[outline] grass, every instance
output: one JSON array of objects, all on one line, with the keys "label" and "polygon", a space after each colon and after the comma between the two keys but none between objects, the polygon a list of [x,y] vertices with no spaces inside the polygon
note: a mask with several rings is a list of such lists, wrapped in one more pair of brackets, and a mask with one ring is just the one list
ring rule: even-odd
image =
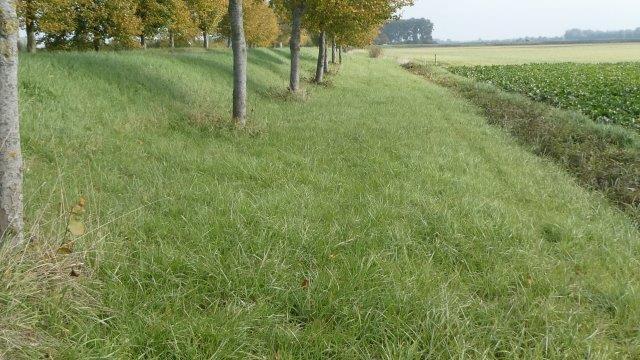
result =
[{"label": "grass", "polygon": [[[20,72],[28,213],[32,228],[54,242],[64,234],[63,220],[81,195],[85,197],[87,234],[76,239],[74,254],[86,252],[87,271],[72,280],[85,287],[90,299],[62,282],[53,282],[46,290],[60,295],[57,301],[47,301],[47,292],[34,299],[10,284],[0,288],[0,302],[13,304],[14,313],[0,308],[0,329],[18,314],[30,321],[16,333],[39,333],[35,341],[8,344],[0,335],[0,347],[8,358],[43,356],[68,359],[107,358],[191,359],[200,358],[499,358],[636,358],[640,355],[639,234],[630,219],[598,194],[583,189],[559,167],[526,151],[505,133],[487,124],[473,106],[449,91],[410,74],[389,61],[349,56],[329,86],[306,85],[306,99],[283,97],[287,79],[287,53],[277,50],[253,49],[250,54],[249,82],[252,132],[241,132],[221,126],[230,116],[231,58],[229,51],[189,52],[60,53],[23,56]],[[312,71],[311,51],[304,58],[305,74]]]},{"label": "grass", "polygon": [[640,57],[640,43],[589,44],[557,45],[500,46],[472,46],[450,47],[391,47],[385,48],[385,55],[390,58],[396,59],[403,62],[412,61],[433,63],[436,55],[439,64],[458,65],[509,65],[535,63],[552,63],[565,62],[598,63],[604,62],[611,63],[618,62],[637,61]]},{"label": "grass", "polygon": [[479,107],[490,123],[504,128],[534,153],[554,160],[589,188],[602,191],[610,200],[629,212],[632,217],[640,224],[640,137],[634,132],[621,126],[597,124],[583,114],[559,109],[529,100],[522,95],[507,93],[488,83],[478,83],[473,80],[455,75],[439,67],[406,64],[405,68],[438,84],[452,89]]}]

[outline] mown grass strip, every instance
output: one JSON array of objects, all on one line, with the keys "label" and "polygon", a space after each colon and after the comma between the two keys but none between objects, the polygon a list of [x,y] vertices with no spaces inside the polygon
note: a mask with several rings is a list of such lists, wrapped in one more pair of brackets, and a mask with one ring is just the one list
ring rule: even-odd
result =
[{"label": "mown grass strip", "polygon": [[477,82],[470,79],[455,75],[442,68],[409,63],[403,66],[408,70],[438,84],[454,90],[480,108],[490,123],[502,127],[531,149],[536,154],[553,159],[578,179],[580,183],[592,189],[602,191],[612,201],[630,213],[636,222],[640,222],[640,140],[636,134],[621,127],[596,124],[584,115],[575,112],[563,110],[530,100],[522,95],[507,93],[490,84]]}]

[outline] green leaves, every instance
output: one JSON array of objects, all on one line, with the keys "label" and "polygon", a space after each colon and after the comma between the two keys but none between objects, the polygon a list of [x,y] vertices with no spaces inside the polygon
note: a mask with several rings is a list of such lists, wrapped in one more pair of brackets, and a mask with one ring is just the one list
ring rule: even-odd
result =
[{"label": "green leaves", "polygon": [[593,64],[560,63],[562,64],[532,64],[524,65],[457,67],[449,68],[454,73],[480,81],[489,82],[505,90],[523,94],[534,100],[545,102],[558,107],[580,111],[594,120],[603,123],[613,123],[623,125],[640,131],[640,63]]}]

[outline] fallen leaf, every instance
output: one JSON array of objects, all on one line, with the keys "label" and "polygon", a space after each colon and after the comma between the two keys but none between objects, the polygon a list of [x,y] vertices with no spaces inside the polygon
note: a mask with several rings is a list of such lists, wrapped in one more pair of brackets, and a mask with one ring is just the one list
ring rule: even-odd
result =
[{"label": "fallen leaf", "polygon": [[80,275],[79,271],[78,273],[74,268],[72,268],[70,274],[68,274],[72,277],[79,277]]},{"label": "fallen leaf", "polygon": [[72,235],[76,236],[80,236],[84,234],[85,234],[85,228],[84,224],[80,221],[76,219],[73,218],[69,220],[68,230]]},{"label": "fallen leaf", "polygon": [[301,284],[301,287],[304,289],[308,289],[310,284],[310,283],[309,279],[305,278],[304,278]]},{"label": "fallen leaf", "polygon": [[71,245],[65,245],[61,247],[60,247],[57,251],[58,254],[62,254],[67,255],[71,254],[73,252],[71,248]]}]

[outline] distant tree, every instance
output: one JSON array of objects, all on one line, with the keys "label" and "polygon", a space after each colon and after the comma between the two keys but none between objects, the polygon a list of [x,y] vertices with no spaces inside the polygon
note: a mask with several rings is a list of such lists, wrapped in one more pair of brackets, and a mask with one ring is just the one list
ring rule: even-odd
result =
[{"label": "distant tree", "polygon": [[640,40],[640,27],[633,30],[602,31],[600,31],[573,29],[566,31],[564,36],[564,40],[573,41],[601,41],[624,40]]},{"label": "distant tree", "polygon": [[229,1],[225,0],[187,0],[193,18],[197,26],[202,33],[203,39],[203,44],[204,48],[209,48],[209,36],[211,32],[217,29],[220,22],[227,12]]},{"label": "distant tree", "polygon": [[303,18],[309,6],[309,1],[305,0],[272,0],[271,3],[283,18],[289,20],[291,24],[289,45],[291,54],[289,90],[294,93],[299,91],[300,83],[300,52],[303,29]]},{"label": "distant tree", "polygon": [[20,143],[18,99],[18,50],[17,45],[19,24],[16,12],[16,4],[14,0],[0,0],[0,245],[7,242],[15,245],[20,243],[24,240],[23,231],[22,175],[22,159]]},{"label": "distant tree", "polygon": [[140,45],[143,49],[147,47],[147,38],[156,36],[168,23],[172,13],[171,1],[167,0],[138,0],[137,4],[136,15],[140,20],[141,25],[140,28]]},{"label": "distant tree", "polygon": [[[265,47],[273,45],[277,41],[280,31],[280,27],[277,16],[273,9],[263,0],[244,0],[243,7],[243,21],[246,40],[248,46],[257,47]],[[220,30],[222,35],[229,37],[231,33],[229,16],[225,16],[220,25]]]},{"label": "distant tree", "polygon": [[17,9],[20,20],[25,29],[27,37],[27,51],[31,53],[35,53],[37,48],[36,39],[36,34],[38,31],[39,19],[47,4],[46,1],[40,0],[19,0]]},{"label": "distant tree", "polygon": [[327,69],[326,52],[326,46],[327,36],[332,39],[336,39],[343,45],[363,45],[372,41],[377,33],[379,27],[395,15],[400,8],[412,4],[413,0],[324,0],[316,2],[305,17],[307,27],[320,33],[319,44],[319,57],[322,57],[322,61],[318,60],[318,67],[316,71],[316,82],[321,82],[323,73]]},{"label": "distant tree", "polygon": [[92,48],[97,51],[108,41],[111,46],[130,47],[136,46],[133,37],[140,34],[141,22],[136,15],[137,1],[133,0],[67,0],[56,5],[55,11],[49,11],[46,19],[42,18],[40,26],[45,34],[45,43],[49,48],[76,49]]},{"label": "distant tree", "polygon": [[429,20],[423,18],[419,19],[402,19],[390,21],[384,25],[375,41],[376,44],[427,44],[433,42],[433,36],[434,24]]},{"label": "distant tree", "polygon": [[167,28],[169,39],[169,44],[171,48],[175,48],[175,41],[176,37],[184,39],[192,38],[198,33],[198,28],[193,19],[189,8],[185,0],[171,0],[173,11],[171,11],[168,21]]},{"label": "distant tree", "polygon": [[247,95],[246,91],[247,75],[247,47],[245,37],[243,21],[243,0],[229,0],[229,15],[231,30],[231,40],[233,52],[233,76],[234,80],[233,95],[233,117],[238,126],[244,126],[246,122],[246,101]]}]

